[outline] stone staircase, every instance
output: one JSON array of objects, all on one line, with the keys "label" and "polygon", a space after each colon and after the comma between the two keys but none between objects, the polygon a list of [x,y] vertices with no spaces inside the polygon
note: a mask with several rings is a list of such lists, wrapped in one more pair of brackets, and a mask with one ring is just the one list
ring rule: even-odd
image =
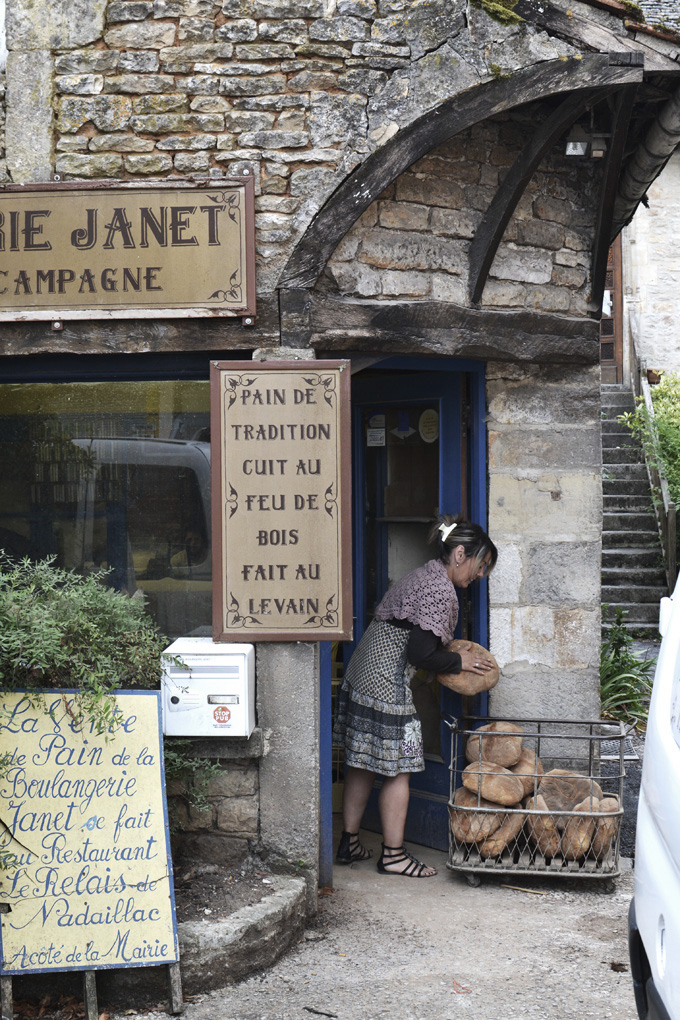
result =
[{"label": "stone staircase", "polygon": [[623,425],[618,423],[617,416],[634,409],[634,399],[631,391],[619,385],[603,384],[601,388],[602,408],[602,466],[603,488],[602,581],[601,600],[607,606],[602,629],[607,630],[619,607],[625,611],[624,625],[638,637],[658,641],[659,600],[668,593],[662,561],[662,553],[647,473],[640,444]]}]

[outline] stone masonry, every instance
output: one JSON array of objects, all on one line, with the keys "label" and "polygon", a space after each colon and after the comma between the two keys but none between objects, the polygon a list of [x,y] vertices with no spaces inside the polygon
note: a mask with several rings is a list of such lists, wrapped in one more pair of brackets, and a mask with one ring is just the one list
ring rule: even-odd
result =
[{"label": "stone masonry", "polygon": [[[258,318],[252,330],[224,321],[212,349],[277,349],[310,346],[310,336],[283,327],[286,265],[317,215],[356,168],[375,166],[387,145],[460,95],[467,100],[477,89],[587,53],[529,22],[491,18],[488,0],[97,0],[7,0],[6,136],[0,157],[0,181],[25,184],[51,180],[215,180],[247,170],[255,180]],[[487,363],[488,525],[501,556],[490,585],[490,645],[504,671],[493,699],[493,714],[591,717],[598,714],[599,580],[601,505],[598,367],[571,355],[566,340],[560,359],[527,360],[520,351]],[[470,242],[500,183],[550,105],[543,96],[512,108],[497,108],[393,174],[380,194],[347,228],[311,291],[360,315],[367,306],[450,308],[461,314],[523,313],[569,324],[564,336],[587,337],[591,261],[603,161],[568,161],[561,141],[545,156],[507,225],[478,309],[468,306]],[[258,709],[264,740],[258,754],[227,763],[207,793],[208,808],[192,813],[180,788],[171,792],[190,850],[229,858],[261,845],[283,858],[313,862],[318,839],[318,663],[311,645],[258,648]],[[16,323],[0,327],[0,353],[87,353],[201,349],[200,329],[190,342],[160,318],[151,332],[99,331],[98,323],[79,324],[80,334],[36,329],[25,338]],[[578,1],[567,9],[625,42],[626,30],[620,16]],[[358,332],[344,354],[393,354]],[[285,804],[279,794],[283,771],[295,783]],[[432,353],[418,335],[402,353]],[[323,339],[312,344],[323,357]]]}]

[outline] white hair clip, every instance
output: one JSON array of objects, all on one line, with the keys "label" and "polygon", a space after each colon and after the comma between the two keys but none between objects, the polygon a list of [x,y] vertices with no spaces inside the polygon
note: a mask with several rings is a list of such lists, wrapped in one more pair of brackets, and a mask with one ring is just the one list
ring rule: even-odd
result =
[{"label": "white hair clip", "polygon": [[444,522],[439,526],[439,530],[441,534],[441,540],[444,544],[451,533],[457,526],[455,522],[447,526]]}]

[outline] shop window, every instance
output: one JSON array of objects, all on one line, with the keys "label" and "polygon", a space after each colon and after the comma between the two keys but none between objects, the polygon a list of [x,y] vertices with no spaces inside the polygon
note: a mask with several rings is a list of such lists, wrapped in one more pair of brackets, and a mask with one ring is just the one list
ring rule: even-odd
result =
[{"label": "shop window", "polygon": [[0,546],[13,558],[54,556],[59,566],[85,573],[105,568],[109,585],[132,592],[142,591],[159,626],[170,638],[195,632],[210,633],[211,607],[209,388],[206,380],[5,384],[0,390]]}]

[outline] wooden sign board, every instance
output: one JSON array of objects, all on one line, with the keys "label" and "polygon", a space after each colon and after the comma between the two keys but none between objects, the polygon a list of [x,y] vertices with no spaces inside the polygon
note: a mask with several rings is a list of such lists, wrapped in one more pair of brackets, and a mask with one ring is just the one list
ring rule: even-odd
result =
[{"label": "wooden sign board", "polygon": [[213,535],[213,636],[215,641],[348,640],[352,632],[350,456],[350,367],[346,361],[252,362],[214,362],[211,366],[211,431]]},{"label": "wooden sign board", "polygon": [[0,901],[7,912],[0,914],[0,975],[15,975],[68,970],[84,971],[174,963],[179,960],[164,780],[159,692],[116,692],[116,717],[119,723],[113,732],[98,737],[87,722],[81,729],[74,722],[76,691],[44,692],[44,704],[36,708],[22,692],[1,695],[0,753],[5,762],[0,779],[0,849],[15,856],[15,866],[0,872]]},{"label": "wooden sign board", "polygon": [[179,182],[136,183],[9,186],[0,188],[0,320],[13,320],[144,317],[255,315],[254,205],[252,176],[232,177],[214,185]]}]

